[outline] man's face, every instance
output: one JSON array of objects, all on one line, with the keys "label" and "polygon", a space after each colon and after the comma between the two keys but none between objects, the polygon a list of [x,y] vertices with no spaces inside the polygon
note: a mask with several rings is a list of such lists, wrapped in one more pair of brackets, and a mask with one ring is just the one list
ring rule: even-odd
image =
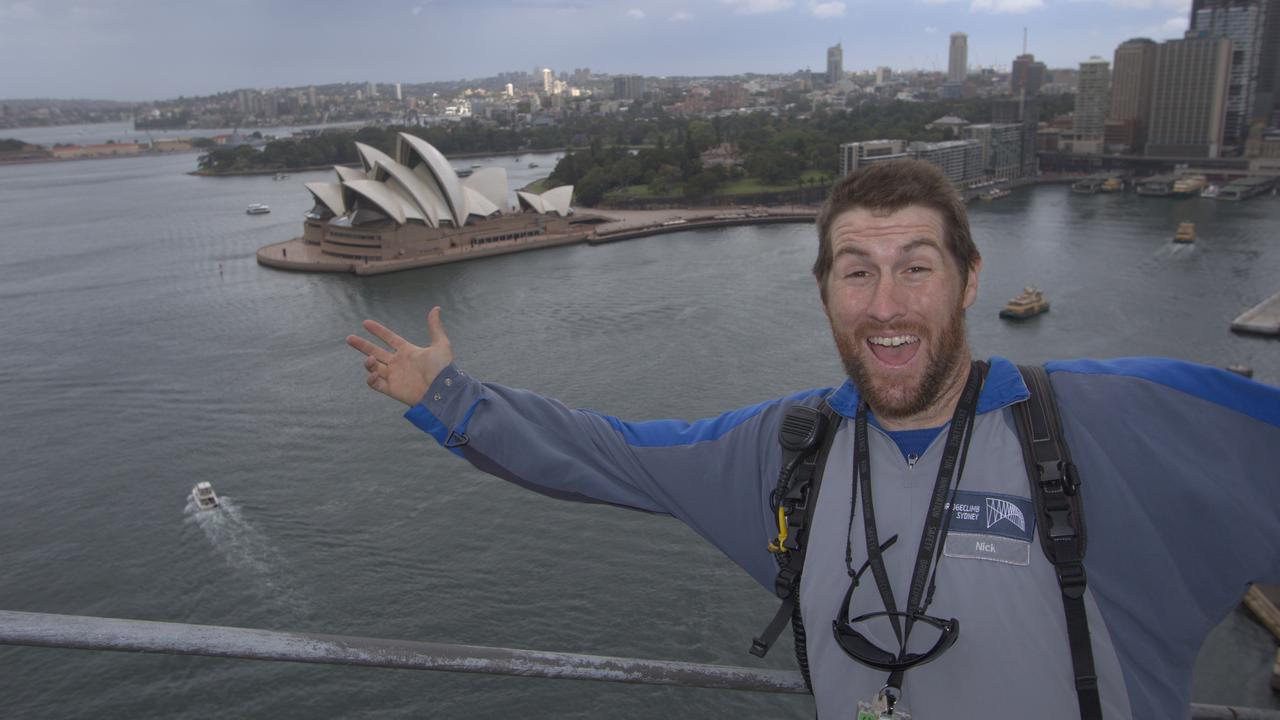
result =
[{"label": "man's face", "polygon": [[905,419],[927,414],[952,383],[963,382],[959,368],[967,356],[963,311],[976,299],[978,266],[965,273],[947,249],[942,216],[936,210],[922,206],[912,206],[883,215],[859,207],[836,216],[830,233],[834,260],[828,277],[824,304],[846,372],[880,418]]}]

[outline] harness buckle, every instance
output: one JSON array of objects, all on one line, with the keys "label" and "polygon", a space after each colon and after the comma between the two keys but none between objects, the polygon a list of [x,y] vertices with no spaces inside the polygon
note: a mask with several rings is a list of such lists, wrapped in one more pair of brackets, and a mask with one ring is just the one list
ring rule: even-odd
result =
[{"label": "harness buckle", "polygon": [[1064,595],[1072,599],[1080,598],[1084,593],[1086,585],[1086,574],[1082,562],[1075,561],[1056,564],[1055,569],[1061,590]]}]

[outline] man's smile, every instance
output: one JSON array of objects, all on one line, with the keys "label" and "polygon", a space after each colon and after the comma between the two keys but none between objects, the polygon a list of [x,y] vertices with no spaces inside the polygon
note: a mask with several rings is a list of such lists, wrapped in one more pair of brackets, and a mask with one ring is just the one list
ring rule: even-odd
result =
[{"label": "man's smile", "polygon": [[896,335],[875,335],[867,338],[867,343],[872,355],[883,364],[893,367],[900,367],[909,363],[915,356],[920,347],[920,337],[912,334],[898,334]]}]

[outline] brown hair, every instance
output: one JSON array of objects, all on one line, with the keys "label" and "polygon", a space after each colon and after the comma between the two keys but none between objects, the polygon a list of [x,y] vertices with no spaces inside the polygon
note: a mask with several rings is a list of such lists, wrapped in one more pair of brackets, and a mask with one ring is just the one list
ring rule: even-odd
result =
[{"label": "brown hair", "polygon": [[835,219],[844,212],[857,208],[890,213],[915,205],[932,208],[942,216],[945,235],[945,245],[959,265],[964,279],[981,257],[973,241],[964,202],[950,181],[939,168],[922,160],[897,160],[872,164],[854,171],[836,184],[817,216],[819,251],[812,270],[819,283],[824,302],[826,297],[828,275],[833,262],[831,230]]}]

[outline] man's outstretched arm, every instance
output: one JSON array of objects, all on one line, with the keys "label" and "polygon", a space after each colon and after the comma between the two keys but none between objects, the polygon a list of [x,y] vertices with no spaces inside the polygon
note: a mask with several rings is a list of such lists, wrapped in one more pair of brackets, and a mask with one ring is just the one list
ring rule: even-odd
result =
[{"label": "man's outstretched arm", "polygon": [[480,470],[552,497],[606,503],[676,516],[740,564],[768,588],[777,569],[764,547],[776,529],[768,508],[768,495],[773,489],[782,458],[776,431],[786,408],[797,401],[816,406],[826,390],[815,390],[694,422],[667,420],[633,423],[590,411],[572,409],[555,400],[527,391],[480,382],[452,366],[453,353],[436,307],[427,317],[432,344],[419,348],[376,322],[366,321],[364,327],[385,343],[386,348],[352,335],[347,342],[364,354],[369,387],[411,406],[405,417]]}]

